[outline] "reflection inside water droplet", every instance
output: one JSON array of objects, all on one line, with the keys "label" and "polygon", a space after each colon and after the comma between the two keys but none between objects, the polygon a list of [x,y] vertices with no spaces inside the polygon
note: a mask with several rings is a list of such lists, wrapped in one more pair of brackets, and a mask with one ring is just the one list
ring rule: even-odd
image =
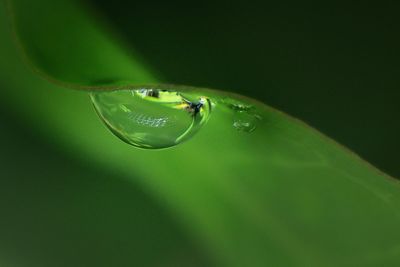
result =
[{"label": "reflection inside water droplet", "polygon": [[123,90],[104,92],[94,92],[90,94],[95,108],[100,117],[111,131],[121,139],[126,142],[137,147],[146,148],[165,148],[174,146],[192,137],[208,120],[211,110],[211,104],[208,98],[194,94],[183,94],[172,91],[153,89],[139,89],[137,90]]}]

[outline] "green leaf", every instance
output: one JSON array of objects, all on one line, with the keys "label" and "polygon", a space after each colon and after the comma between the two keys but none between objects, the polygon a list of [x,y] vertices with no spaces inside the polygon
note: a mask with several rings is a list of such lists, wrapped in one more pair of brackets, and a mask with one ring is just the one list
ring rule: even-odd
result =
[{"label": "green leaf", "polygon": [[[202,93],[211,99],[232,99],[253,107],[261,117],[252,133],[237,131],[232,125],[235,111],[217,103],[207,124],[190,140],[171,149],[157,151],[139,150],[125,144],[108,132],[93,110],[88,96],[83,92],[67,90],[34,76],[18,61],[16,53],[2,24],[0,76],[4,89],[1,100],[13,110],[25,116],[30,125],[36,125],[41,132],[78,158],[90,161],[102,168],[112,170],[128,181],[139,184],[154,193],[154,198],[177,218],[191,237],[201,243],[217,266],[395,266],[400,263],[400,234],[397,230],[400,220],[400,188],[397,181],[380,172],[341,146],[303,123],[252,99],[208,89],[180,87],[169,87],[181,91],[189,90]],[[111,38],[98,28],[98,23],[71,1],[61,0],[54,3],[44,0],[40,4],[13,0],[12,5],[17,33],[27,56],[36,68],[53,80],[85,87],[103,85],[122,86],[156,82],[152,75],[144,70],[135,57],[128,57]],[[74,40],[67,48],[62,46],[69,38]],[[80,57],[85,57],[85,64],[80,64]],[[38,27],[30,22],[39,20]],[[83,45],[94,40],[93,46]]]}]

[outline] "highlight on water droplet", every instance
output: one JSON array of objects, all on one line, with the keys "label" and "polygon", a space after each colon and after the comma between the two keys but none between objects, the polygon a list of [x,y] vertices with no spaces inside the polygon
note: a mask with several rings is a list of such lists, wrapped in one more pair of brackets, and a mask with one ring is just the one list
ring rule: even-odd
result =
[{"label": "highlight on water droplet", "polygon": [[207,121],[211,112],[211,102],[207,97],[192,93],[183,94],[175,91],[156,89],[136,89],[132,90],[125,90],[94,92],[90,94],[91,99],[96,110],[101,119],[114,134],[127,143],[140,148],[155,149],[166,148],[174,146],[193,137]]}]

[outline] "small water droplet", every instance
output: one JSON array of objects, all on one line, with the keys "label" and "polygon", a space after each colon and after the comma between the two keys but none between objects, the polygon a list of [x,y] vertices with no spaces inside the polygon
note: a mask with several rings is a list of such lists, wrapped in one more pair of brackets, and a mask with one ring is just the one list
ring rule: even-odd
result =
[{"label": "small water droplet", "polygon": [[258,119],[257,116],[246,111],[236,111],[233,121],[233,127],[239,131],[250,132],[254,131],[256,128]]},{"label": "small water droplet", "polygon": [[261,116],[257,113],[255,107],[244,103],[235,99],[229,98],[224,98],[219,102],[229,107],[233,112],[233,121],[232,125],[236,130],[249,133],[255,130],[259,121],[261,120]]},{"label": "small water droplet", "polygon": [[124,141],[136,147],[154,149],[172,147],[192,137],[208,120],[211,110],[211,104],[208,98],[194,94],[183,94],[173,91],[154,89],[140,89],[136,90],[123,90],[104,92],[94,92],[90,94],[91,99],[98,114],[102,120],[114,134]]}]

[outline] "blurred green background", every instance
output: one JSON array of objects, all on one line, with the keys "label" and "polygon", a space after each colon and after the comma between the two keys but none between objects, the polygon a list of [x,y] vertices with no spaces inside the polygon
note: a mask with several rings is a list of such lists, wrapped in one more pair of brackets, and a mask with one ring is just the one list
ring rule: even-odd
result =
[{"label": "blurred green background", "polygon": [[[393,176],[400,177],[400,167],[398,156],[400,129],[398,117],[400,113],[400,66],[400,47],[398,6],[396,2],[367,3],[363,1],[320,3],[290,1],[277,4],[233,1],[173,2],[151,1],[133,1],[88,1],[142,57],[147,64],[157,71],[161,79],[169,82],[225,89],[253,97],[303,120],[348,147],[379,168]],[[53,139],[43,139],[40,131],[13,112],[5,105],[0,110],[2,117],[0,165],[3,173],[0,180],[0,260],[0,266],[148,266],[209,266],[207,256],[193,240],[187,237],[173,217],[155,202],[149,193],[134,185],[114,178],[120,174],[76,160],[60,150]]]}]

